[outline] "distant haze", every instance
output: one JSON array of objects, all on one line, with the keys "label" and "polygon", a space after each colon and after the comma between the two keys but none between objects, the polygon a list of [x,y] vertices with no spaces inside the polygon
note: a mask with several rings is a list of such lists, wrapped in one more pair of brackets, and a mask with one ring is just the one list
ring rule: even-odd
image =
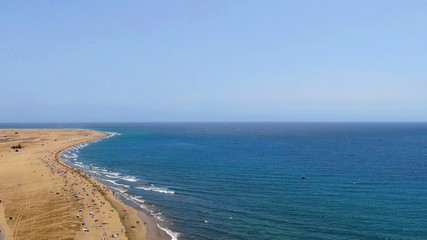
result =
[{"label": "distant haze", "polygon": [[134,121],[427,121],[427,1],[243,1],[0,1],[0,122],[93,122]]}]

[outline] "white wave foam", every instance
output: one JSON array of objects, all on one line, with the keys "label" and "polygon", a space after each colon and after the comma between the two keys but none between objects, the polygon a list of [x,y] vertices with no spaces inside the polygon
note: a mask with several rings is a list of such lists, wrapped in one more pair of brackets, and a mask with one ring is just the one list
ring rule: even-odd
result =
[{"label": "white wave foam", "polygon": [[135,188],[147,191],[151,191],[167,194],[175,194],[175,192],[166,188],[160,187],[150,186],[148,187],[137,187]]},{"label": "white wave foam", "polygon": [[165,221],[165,218],[162,217],[162,213],[160,212],[153,214],[154,217],[163,222]]},{"label": "white wave foam", "polygon": [[107,173],[104,175],[110,178],[119,179],[120,174],[115,172],[110,172],[108,173]]},{"label": "white wave foam", "polygon": [[166,220],[162,217],[157,215],[154,217],[156,218],[160,221],[164,222]]},{"label": "white wave foam", "polygon": [[104,138],[109,138],[117,135],[118,136],[123,135],[121,133],[115,132],[105,132],[109,135]]},{"label": "white wave foam", "polygon": [[105,181],[111,182],[112,183],[118,186],[126,187],[129,188],[130,186],[129,185],[117,183],[116,181],[107,179]]},{"label": "white wave foam", "polygon": [[138,205],[143,209],[151,213],[152,215],[154,212],[156,212],[150,209],[145,205],[143,204]]},{"label": "white wave foam", "polygon": [[138,197],[140,196],[135,197],[130,195],[127,197],[128,200],[141,204],[146,202]]},{"label": "white wave foam", "polygon": [[131,182],[135,182],[139,180],[135,177],[133,176],[123,176],[125,177],[120,177],[120,179]]},{"label": "white wave foam", "polygon": [[169,228],[164,228],[162,227],[158,224],[156,225],[162,230],[166,232],[172,239],[173,240],[178,240],[179,233],[178,232],[174,232],[168,229]]},{"label": "white wave foam", "polygon": [[104,180],[112,183],[115,184],[117,183],[113,180],[108,179]]},{"label": "white wave foam", "polygon": [[120,192],[120,193],[124,193],[128,191],[127,190],[122,188],[118,188],[111,186],[110,187],[110,188]]},{"label": "white wave foam", "polygon": [[131,182],[135,182],[139,180],[136,177],[132,176],[123,176],[119,173],[113,172],[109,172],[105,174],[106,177],[114,179],[118,179]]}]

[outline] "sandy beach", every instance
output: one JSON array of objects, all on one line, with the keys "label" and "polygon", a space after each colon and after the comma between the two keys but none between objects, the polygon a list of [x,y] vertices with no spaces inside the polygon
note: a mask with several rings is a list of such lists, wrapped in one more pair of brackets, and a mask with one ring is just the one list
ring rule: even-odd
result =
[{"label": "sandy beach", "polygon": [[[154,223],[149,222],[149,218],[142,213],[116,199],[108,189],[80,171],[62,163],[59,157],[62,151],[72,146],[106,136],[106,133],[89,130],[65,129],[0,129],[0,224],[1,234],[0,238],[9,239],[128,239],[147,240],[147,226],[152,226]],[[167,239],[167,235],[154,227],[149,227],[148,239]]]}]

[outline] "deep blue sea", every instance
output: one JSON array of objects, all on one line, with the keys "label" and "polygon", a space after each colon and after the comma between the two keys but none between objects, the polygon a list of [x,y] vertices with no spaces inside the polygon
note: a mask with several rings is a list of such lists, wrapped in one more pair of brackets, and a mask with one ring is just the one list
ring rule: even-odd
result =
[{"label": "deep blue sea", "polygon": [[116,192],[136,204],[156,218],[162,228],[170,230],[170,234],[181,240],[286,239],[427,239],[427,123],[110,123],[98,124],[17,124],[9,125],[1,123],[0,127],[65,127],[86,128],[117,133],[111,137],[71,149],[64,154],[64,161],[81,168],[100,179]]}]

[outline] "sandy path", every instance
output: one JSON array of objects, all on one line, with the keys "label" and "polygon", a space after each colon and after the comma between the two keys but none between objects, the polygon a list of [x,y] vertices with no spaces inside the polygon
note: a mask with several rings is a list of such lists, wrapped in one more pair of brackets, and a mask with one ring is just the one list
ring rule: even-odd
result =
[{"label": "sandy path", "polygon": [[[6,239],[104,239],[133,239],[144,240],[146,235],[146,228],[138,216],[136,210],[127,206],[115,199],[107,189],[82,173],[58,161],[59,152],[71,146],[105,136],[105,133],[88,130],[59,129],[0,129],[0,227]],[[24,147],[18,151],[10,148],[19,144]],[[90,231],[82,231],[85,227]]]}]

